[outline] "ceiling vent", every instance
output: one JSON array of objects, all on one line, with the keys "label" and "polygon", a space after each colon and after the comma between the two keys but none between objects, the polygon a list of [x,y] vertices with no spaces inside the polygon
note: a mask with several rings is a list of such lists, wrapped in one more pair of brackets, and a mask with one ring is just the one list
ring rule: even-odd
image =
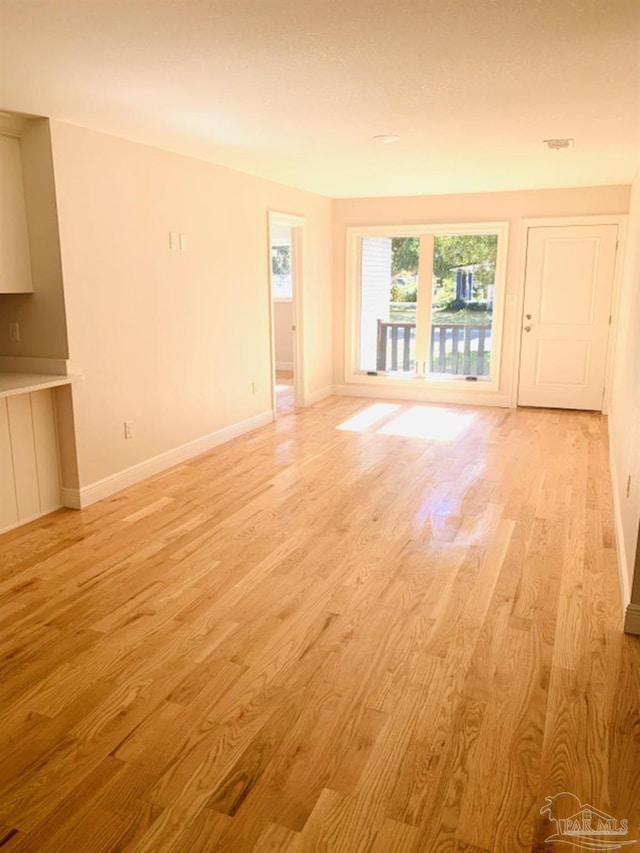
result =
[{"label": "ceiling vent", "polygon": [[572,148],[574,144],[574,138],[555,138],[553,139],[547,139],[543,140],[544,144],[551,150],[561,150],[565,149]]}]

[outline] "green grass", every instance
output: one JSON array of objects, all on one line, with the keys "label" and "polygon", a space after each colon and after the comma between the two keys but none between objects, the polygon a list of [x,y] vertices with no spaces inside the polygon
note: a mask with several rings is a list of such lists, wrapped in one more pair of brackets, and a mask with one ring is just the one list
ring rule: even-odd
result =
[{"label": "green grass", "polygon": [[[464,310],[458,311],[446,311],[437,309],[433,311],[432,322],[436,324],[467,324],[485,326],[490,326],[492,322],[492,314],[487,312],[471,311]],[[390,307],[390,320],[396,322],[401,322],[416,323],[416,303],[410,302],[404,303],[392,303]]]},{"label": "green grass", "polygon": [[402,322],[415,323],[416,319],[416,303],[410,302],[404,303],[392,303],[390,306],[390,320],[396,322]]},{"label": "green grass", "polygon": [[467,324],[483,326],[490,326],[492,322],[492,314],[487,312],[472,311],[460,310],[462,311],[450,312],[438,310],[433,311],[432,320],[435,324],[440,323]]}]

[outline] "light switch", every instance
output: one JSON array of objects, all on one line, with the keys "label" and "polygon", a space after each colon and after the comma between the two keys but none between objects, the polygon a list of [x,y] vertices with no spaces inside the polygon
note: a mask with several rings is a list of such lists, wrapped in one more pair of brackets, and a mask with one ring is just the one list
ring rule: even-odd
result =
[{"label": "light switch", "polygon": [[179,235],[179,247],[181,252],[182,252],[186,251],[187,247],[187,238],[185,234],[181,233]]},{"label": "light switch", "polygon": [[175,251],[180,251],[180,240],[178,232],[170,232],[169,237],[169,246],[170,250]]}]

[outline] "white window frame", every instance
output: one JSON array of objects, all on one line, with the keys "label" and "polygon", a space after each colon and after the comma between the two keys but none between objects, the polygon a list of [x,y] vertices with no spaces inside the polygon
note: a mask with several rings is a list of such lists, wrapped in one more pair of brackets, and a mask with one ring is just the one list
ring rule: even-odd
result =
[{"label": "white window frame", "polygon": [[[398,387],[398,383],[411,383],[412,387],[424,389],[459,390],[480,392],[497,391],[499,387],[502,350],[503,325],[506,290],[506,272],[509,237],[509,223],[505,221],[484,222],[445,223],[412,225],[359,226],[346,228],[345,353],[345,382],[377,386]],[[474,382],[467,381],[465,376],[453,376],[429,373],[423,375],[382,373],[372,376],[359,369],[360,290],[361,248],[363,238],[380,236],[395,237],[427,237],[464,235],[497,234],[496,272],[492,324],[492,349],[490,373],[488,377],[480,377]],[[430,305],[431,300],[429,295],[423,302]]]}]

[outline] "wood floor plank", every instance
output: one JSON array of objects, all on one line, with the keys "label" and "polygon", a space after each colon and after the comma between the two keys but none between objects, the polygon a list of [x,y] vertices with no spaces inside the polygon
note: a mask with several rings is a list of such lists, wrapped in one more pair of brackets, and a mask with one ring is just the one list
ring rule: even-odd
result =
[{"label": "wood floor plank", "polygon": [[302,841],[299,834],[289,829],[273,824],[269,824],[252,849],[252,853],[298,853],[302,848]]},{"label": "wood floor plank", "polygon": [[417,827],[403,824],[387,819],[381,826],[376,835],[371,849],[371,853],[387,853],[392,850],[396,853],[414,853],[418,851],[419,837],[419,831]]},{"label": "wood floor plank", "polygon": [[[69,837],[75,833],[82,834],[81,826],[88,818],[89,813],[93,812],[102,787],[108,783],[110,779],[120,774],[124,766],[120,761],[107,755],[67,796],[61,800],[56,808],[47,814],[46,818],[35,825],[29,831],[21,833],[20,839],[14,839],[16,843],[11,844],[8,849],[22,852],[40,850],[54,851],[64,848]],[[123,830],[120,822],[115,821],[117,831],[116,836]],[[85,843],[89,843],[90,834],[88,830]],[[109,849],[112,839],[108,836],[111,841],[102,849]],[[101,809],[102,816],[108,813]]]},{"label": "wood floor plank", "polygon": [[460,435],[429,437],[431,420],[446,407],[399,403],[377,410],[377,401],[330,397],[78,512],[60,511],[0,537],[0,728],[0,846],[3,850],[84,852],[354,853],[546,853],[551,824],[540,811],[546,798],[563,791],[629,822],[629,840],[640,837],[640,641],[622,634],[605,417],[585,412],[449,407],[446,416],[462,426]]}]

